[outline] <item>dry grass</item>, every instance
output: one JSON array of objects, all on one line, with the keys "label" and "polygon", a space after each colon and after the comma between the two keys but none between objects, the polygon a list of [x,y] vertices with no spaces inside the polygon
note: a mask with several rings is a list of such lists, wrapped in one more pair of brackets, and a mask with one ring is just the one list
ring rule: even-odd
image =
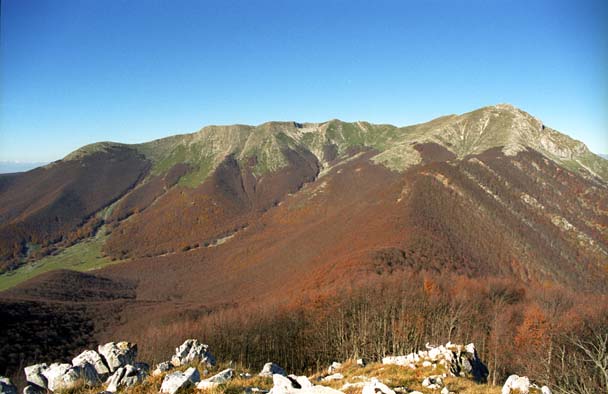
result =
[{"label": "dry grass", "polygon": [[[343,375],[343,379],[325,382],[320,380],[328,373],[319,372],[309,377],[313,384],[326,386],[339,390],[347,383],[365,382],[374,377],[392,388],[405,388],[410,391],[417,390],[423,393],[436,394],[440,390],[430,390],[423,387],[421,383],[425,377],[444,373],[440,366],[436,368],[426,367],[413,370],[409,368],[395,365],[385,365],[378,363],[371,363],[364,367],[358,367],[354,361],[346,361],[337,372]],[[231,367],[235,369],[236,377],[231,381],[208,390],[199,390],[195,388],[180,390],[179,394],[243,394],[245,389],[254,387],[264,390],[269,390],[273,387],[272,378],[259,376],[255,373],[245,368],[224,363],[212,368],[202,365],[187,365],[179,367],[169,372],[182,371],[190,367],[196,367],[201,372],[201,378],[207,378],[226,368]],[[450,391],[460,394],[500,394],[500,388],[484,384],[478,384],[468,379],[457,377],[448,377],[443,380]],[[158,394],[165,374],[147,377],[142,384],[120,390],[118,394]],[[96,394],[103,390],[99,387],[94,388],[80,385],[74,389],[63,391],[59,394]],[[346,394],[360,394],[362,389],[358,387],[350,387],[342,391]],[[245,373],[251,373],[252,377],[246,378],[238,375]],[[206,375],[202,374],[206,370]]]}]

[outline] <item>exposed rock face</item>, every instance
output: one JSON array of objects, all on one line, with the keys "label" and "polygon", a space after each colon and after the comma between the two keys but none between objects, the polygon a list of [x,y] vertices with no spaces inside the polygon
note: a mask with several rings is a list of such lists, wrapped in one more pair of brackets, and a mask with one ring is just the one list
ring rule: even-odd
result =
[{"label": "exposed rock face", "polygon": [[197,389],[207,389],[212,388],[225,383],[232,379],[234,376],[234,369],[228,368],[211,377],[207,379],[201,380],[197,385]]},{"label": "exposed rock face", "polygon": [[478,382],[482,382],[486,381],[488,373],[488,369],[480,360],[474,345],[470,344],[465,346],[448,343],[437,347],[431,346],[427,344],[427,350],[402,356],[392,356],[383,358],[382,362],[385,364],[393,364],[405,366],[415,369],[420,366],[427,367],[437,364],[447,367],[452,375],[471,378]]},{"label": "exposed rock face", "polygon": [[87,363],[91,364],[95,369],[97,373],[100,377],[104,377],[110,373],[109,369],[104,362],[100,354],[93,350],[86,350],[72,360],[72,365],[81,367]]},{"label": "exposed rock face", "polygon": [[205,363],[211,366],[214,366],[216,362],[215,358],[208,350],[209,346],[201,343],[195,339],[187,339],[182,345],[177,348],[174,356],[172,357],[171,362],[174,366],[178,366],[194,362]]},{"label": "exposed rock face", "polygon": [[266,377],[270,377],[275,375],[276,374],[286,376],[286,372],[283,368],[276,364],[271,362],[269,362],[264,365],[262,370],[259,374],[259,376]]},{"label": "exposed rock face", "polygon": [[114,373],[108,380],[107,391],[111,392],[115,392],[119,390],[119,388],[126,387],[130,387],[138,383],[142,382],[147,375],[147,364],[138,363],[137,362],[138,366],[131,365],[127,365],[123,367],[119,367]]},{"label": "exposed rock face", "polygon": [[46,368],[42,372],[47,381],[47,387],[45,387],[51,391],[54,391],[62,385],[62,379],[65,374],[72,368],[72,365],[64,363],[65,364],[57,363],[53,363]]},{"label": "exposed rock face", "polygon": [[4,377],[0,376],[0,394],[17,394],[17,390],[16,386],[14,386],[9,378]]},{"label": "exposed rock face", "polygon": [[49,366],[45,363],[41,364],[37,364],[25,367],[24,370],[27,381],[39,387],[46,389],[47,387],[47,378],[42,374]]},{"label": "exposed rock face", "polygon": [[106,364],[109,368],[110,372],[115,372],[118,368],[123,367],[129,364],[133,364],[137,355],[137,345],[125,341],[116,343],[112,341],[104,345],[99,345],[98,350],[99,354],[102,355],[105,360]]},{"label": "exposed rock face", "polygon": [[195,368],[188,368],[186,371],[182,372],[177,371],[170,374],[166,375],[162,383],[160,391],[161,393],[174,394],[181,388],[187,388],[192,386],[200,381],[200,376],[198,370]]}]

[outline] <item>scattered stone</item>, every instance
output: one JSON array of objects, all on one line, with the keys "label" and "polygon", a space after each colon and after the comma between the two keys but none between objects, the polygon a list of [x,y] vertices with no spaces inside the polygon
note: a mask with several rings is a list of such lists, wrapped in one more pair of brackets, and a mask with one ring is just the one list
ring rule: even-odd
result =
[{"label": "scattered stone", "polygon": [[124,387],[130,387],[143,381],[148,374],[149,365],[142,363],[138,363],[135,365],[128,365],[118,368],[111,377],[107,380],[107,391],[111,392],[115,392]]},{"label": "scattered stone", "polygon": [[42,374],[49,366],[45,363],[41,364],[36,364],[25,367],[24,370],[27,382],[31,383],[35,385],[44,389],[48,388],[47,383],[47,378]]},{"label": "scattered stone", "polygon": [[209,346],[201,343],[195,339],[187,339],[182,345],[177,348],[174,356],[172,357],[171,362],[175,367],[195,362],[200,363],[205,363],[210,366],[214,366],[216,362],[215,358],[209,351]]},{"label": "scattered stone", "polygon": [[366,383],[362,390],[362,394],[374,394],[378,393],[389,394],[395,394],[395,391],[389,388],[389,387],[382,383],[376,378],[372,378],[370,382]]},{"label": "scattered stone", "polygon": [[234,371],[232,368],[228,368],[209,378],[204,380],[202,380],[195,386],[199,389],[207,389],[212,388],[225,383],[234,378]]},{"label": "scattered stone", "polygon": [[342,367],[342,364],[334,361],[330,366],[329,365],[328,372],[329,374],[333,374],[336,371]]},{"label": "scattered stone", "polygon": [[441,376],[429,376],[431,377],[426,377],[422,382],[422,386],[431,389],[438,389],[442,387],[443,387],[443,380]]},{"label": "scattered stone", "polygon": [[171,362],[166,361],[158,364],[152,374],[154,376],[158,376],[165,372],[167,372],[173,369],[173,364],[171,364]]},{"label": "scattered stone", "polygon": [[360,358],[356,360],[356,364],[360,367],[365,367],[367,364],[366,360],[362,359],[364,358]]},{"label": "scattered stone", "polygon": [[137,346],[138,345],[123,341],[117,343],[111,342],[98,346],[98,352],[104,359],[111,373],[115,372],[118,368],[133,364],[137,355]]},{"label": "scattered stone", "polygon": [[541,389],[541,393],[544,394],[552,394],[552,393],[549,387],[545,386],[542,386]]},{"label": "scattered stone", "polygon": [[449,342],[445,345],[435,347],[428,344],[426,346],[427,350],[422,350],[407,355],[386,357],[382,359],[383,364],[392,364],[406,366],[412,369],[416,369],[416,365],[421,365],[425,367],[435,366],[438,364],[446,366],[452,375],[471,378],[478,382],[486,382],[488,374],[488,369],[480,360],[473,344],[464,345],[454,345]]},{"label": "scattered stone", "polygon": [[509,394],[513,393],[524,394],[528,394],[530,387],[530,380],[526,377],[521,377],[517,375],[510,375],[507,379],[501,391],[501,394]]},{"label": "scattered stone", "polygon": [[256,387],[249,387],[245,389],[244,393],[247,394],[265,394],[269,392],[268,390],[264,390]]},{"label": "scattered stone", "polygon": [[72,359],[72,365],[82,367],[86,363],[91,364],[95,369],[97,373],[100,377],[104,377],[110,373],[109,368],[105,364],[100,354],[93,350],[85,350],[79,355]]},{"label": "scattered stone", "polygon": [[259,374],[259,376],[266,377],[273,377],[273,375],[277,374],[285,376],[287,375],[285,370],[283,368],[276,364],[271,362],[269,362],[264,365],[262,370]]},{"label": "scattered stone", "polygon": [[200,381],[200,374],[196,368],[192,367],[183,372],[177,371],[166,375],[162,383],[160,391],[162,393],[175,394],[179,389],[184,388],[188,388],[194,385]]},{"label": "scattered stone", "polygon": [[10,379],[6,377],[0,376],[0,394],[18,394],[16,386],[12,384],[11,380]]},{"label": "scattered stone", "polygon": [[290,379],[291,378],[296,381],[299,386],[303,389],[311,388],[314,386],[306,376],[300,376],[290,375]]},{"label": "scattered stone", "polygon": [[248,379],[252,377],[253,376],[249,373],[241,373],[240,372],[239,377],[246,379]]}]

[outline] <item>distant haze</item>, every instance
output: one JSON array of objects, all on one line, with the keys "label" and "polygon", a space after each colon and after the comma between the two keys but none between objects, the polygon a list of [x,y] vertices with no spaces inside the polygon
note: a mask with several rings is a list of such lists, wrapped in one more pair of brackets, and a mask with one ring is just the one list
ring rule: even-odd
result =
[{"label": "distant haze", "polygon": [[22,172],[27,171],[47,164],[49,163],[43,162],[20,162],[0,161],[0,174],[13,173],[18,172]]}]

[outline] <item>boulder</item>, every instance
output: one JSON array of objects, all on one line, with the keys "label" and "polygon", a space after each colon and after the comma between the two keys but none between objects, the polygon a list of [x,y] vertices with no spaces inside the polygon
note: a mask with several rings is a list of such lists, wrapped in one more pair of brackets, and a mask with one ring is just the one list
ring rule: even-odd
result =
[{"label": "boulder", "polygon": [[148,374],[148,368],[141,368],[143,367],[147,367],[147,363],[142,365],[127,365],[123,367],[119,367],[106,382],[107,386],[106,390],[110,392],[115,392],[124,387],[130,387],[143,381]]},{"label": "boulder", "polygon": [[86,363],[91,364],[95,369],[97,373],[100,377],[106,377],[110,372],[109,368],[107,367],[100,354],[93,350],[85,350],[77,356],[72,360],[72,365],[82,367]]},{"label": "boulder", "polygon": [[450,372],[456,376],[458,376],[470,378],[477,382],[485,382],[489,373],[488,369],[479,357],[474,345],[475,344],[468,344],[462,350],[462,347],[453,345],[447,349],[452,351],[452,358],[445,358],[449,363]]},{"label": "boulder", "polygon": [[0,376],[0,394],[18,394],[16,386],[12,384],[11,380],[10,379],[6,377]]},{"label": "boulder", "polygon": [[188,388],[192,386],[200,381],[200,377],[199,373],[197,369],[192,367],[183,372],[177,371],[166,375],[162,383],[160,391],[161,393],[174,394],[181,388]]},{"label": "boulder", "polygon": [[41,372],[45,378],[47,382],[46,388],[52,391],[57,390],[62,384],[62,379],[65,374],[72,368],[72,364],[62,363],[53,363]]},{"label": "boulder", "polygon": [[281,367],[278,365],[271,362],[269,362],[264,365],[262,370],[259,374],[259,376],[266,377],[272,377],[276,374],[280,375],[285,376],[287,375],[285,370]]},{"label": "boulder", "polygon": [[526,377],[521,377],[517,375],[510,375],[507,379],[501,390],[501,394],[509,394],[513,393],[522,394],[528,394],[530,387],[530,380]]},{"label": "boulder", "polygon": [[45,362],[41,364],[36,364],[25,367],[24,370],[27,382],[31,383],[39,387],[46,389],[47,387],[47,378],[42,373],[49,367]]},{"label": "boulder", "polygon": [[42,373],[47,380],[47,389],[52,391],[72,389],[81,383],[90,386],[96,385],[100,382],[100,378],[92,364],[85,363],[81,366],[72,366],[71,364],[63,363],[53,363],[46,368]]},{"label": "boulder", "polygon": [[370,382],[366,383],[363,387],[362,394],[374,394],[378,393],[387,394],[395,394],[395,392],[376,378],[372,378]]},{"label": "boulder", "polygon": [[200,381],[197,385],[197,389],[207,389],[212,388],[225,383],[234,378],[234,370],[230,368],[224,370],[209,378]]},{"label": "boulder", "polygon": [[173,369],[173,364],[170,363],[172,362],[167,361],[166,362],[162,362],[158,364],[152,374],[153,376],[157,376],[169,371]]},{"label": "boulder", "polygon": [[360,358],[356,360],[356,364],[360,367],[365,367],[367,364],[366,360],[362,358]]},{"label": "boulder", "polygon": [[314,386],[306,376],[301,376],[289,375],[289,376],[291,380],[296,382],[302,389],[312,388]]},{"label": "boulder", "polygon": [[171,362],[174,366],[179,366],[191,363],[205,363],[210,366],[214,366],[216,362],[215,358],[209,351],[209,346],[201,343],[195,339],[187,339],[182,345],[177,348],[174,356],[172,357]]},{"label": "boulder", "polygon": [[129,342],[122,341],[117,343],[111,342],[98,346],[98,353],[102,356],[105,361],[105,365],[109,368],[109,372],[111,373],[115,372],[118,368],[133,364],[137,355],[137,345]]},{"label": "boulder", "polygon": [[23,394],[46,394],[46,389],[41,388],[41,387],[34,385],[27,385],[23,390]]},{"label": "boulder", "polygon": [[541,389],[541,393],[544,394],[552,394],[552,393],[549,387],[545,386],[542,386]]}]

